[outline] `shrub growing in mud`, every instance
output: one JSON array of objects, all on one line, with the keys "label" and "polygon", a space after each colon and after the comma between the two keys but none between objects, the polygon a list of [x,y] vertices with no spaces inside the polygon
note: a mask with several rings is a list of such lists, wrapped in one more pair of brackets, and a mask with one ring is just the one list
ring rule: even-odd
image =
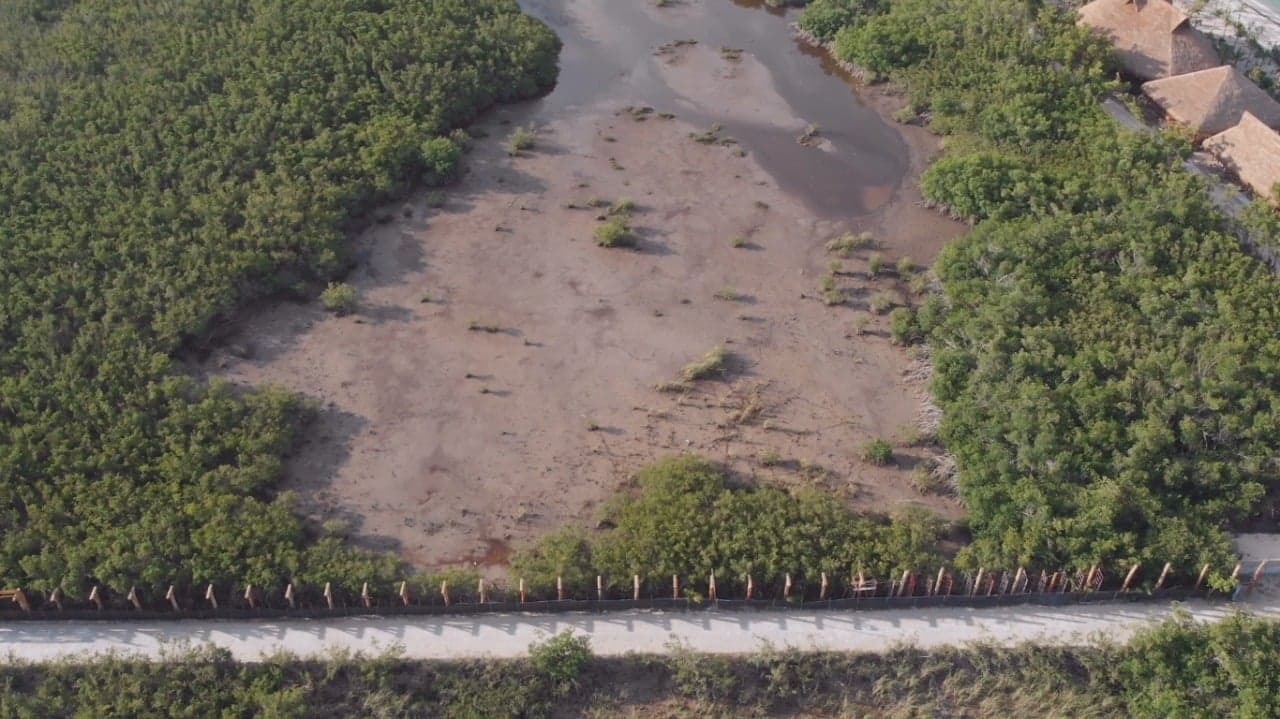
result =
[{"label": "shrub growing in mud", "polygon": [[344,315],[354,311],[356,304],[356,292],[352,286],[344,282],[330,282],[321,294],[321,302],[324,308],[338,315]]},{"label": "shrub growing in mud", "polygon": [[608,248],[631,247],[635,245],[635,238],[631,227],[625,215],[612,215],[598,225],[593,233],[596,244],[601,247]]}]

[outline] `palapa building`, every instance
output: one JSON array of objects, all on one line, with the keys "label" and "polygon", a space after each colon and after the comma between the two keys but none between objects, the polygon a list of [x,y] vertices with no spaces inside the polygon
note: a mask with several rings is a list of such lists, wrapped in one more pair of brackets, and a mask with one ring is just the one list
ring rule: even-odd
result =
[{"label": "palapa building", "polygon": [[1221,63],[1212,40],[1191,26],[1188,16],[1166,0],[1095,0],[1079,9],[1079,23],[1091,27],[1111,39],[1124,70],[1130,75],[1143,80],[1173,76],[1215,67]]},{"label": "palapa building", "polygon": [[1216,154],[1225,166],[1256,193],[1280,206],[1280,196],[1277,192],[1277,187],[1280,183],[1280,134],[1247,110],[1237,125],[1204,141],[1204,148]]},{"label": "palapa building", "polygon": [[1142,87],[1143,92],[1153,101],[1161,107],[1170,119],[1189,128],[1198,139],[1226,131],[1239,123],[1247,111],[1267,126],[1280,126],[1280,104],[1232,66],[1226,65],[1210,69],[1147,82]]}]

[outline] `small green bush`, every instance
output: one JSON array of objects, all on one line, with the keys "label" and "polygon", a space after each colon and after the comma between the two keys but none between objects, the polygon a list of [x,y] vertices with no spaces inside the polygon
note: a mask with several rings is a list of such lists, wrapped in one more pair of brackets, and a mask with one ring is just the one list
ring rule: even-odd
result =
[{"label": "small green bush", "polygon": [[508,138],[507,145],[508,155],[515,156],[524,151],[532,149],[535,145],[536,139],[536,135],[529,129],[518,125],[512,132]]},{"label": "small green bush", "polygon": [[322,292],[320,297],[323,308],[340,316],[348,314],[356,308],[356,292],[352,286],[344,282],[330,282]]},{"label": "small green bush", "polygon": [[574,636],[571,630],[566,630],[542,642],[530,645],[529,650],[530,661],[536,671],[549,680],[556,693],[565,694],[575,686],[583,671],[592,658],[588,637]]},{"label": "small green bush", "polygon": [[681,373],[682,378],[687,382],[700,380],[723,374],[729,358],[729,354],[723,346],[715,346],[700,358],[684,366]]},{"label": "small green bush", "polygon": [[629,224],[623,215],[613,215],[596,227],[593,234],[596,244],[603,248],[629,247],[634,246],[635,239]]},{"label": "small green bush", "polygon": [[876,438],[867,443],[863,448],[860,456],[863,460],[878,466],[885,466],[889,464],[893,461],[893,446],[888,440],[881,438]]}]

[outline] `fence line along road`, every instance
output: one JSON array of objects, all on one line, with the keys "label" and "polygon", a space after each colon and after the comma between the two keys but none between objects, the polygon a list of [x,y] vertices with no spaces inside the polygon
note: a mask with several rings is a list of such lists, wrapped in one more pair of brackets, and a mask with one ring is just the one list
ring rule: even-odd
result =
[{"label": "fence line along road", "polygon": [[1170,616],[1180,607],[1199,620],[1214,621],[1239,610],[1280,617],[1280,603],[1265,594],[1237,603],[1192,600],[1186,603],[1096,603],[1061,606],[1022,605],[985,608],[942,608],[886,610],[875,612],[787,611],[734,612],[628,612],[601,614],[490,614],[471,616],[353,617],[324,620],[138,620],[122,622],[27,621],[0,624],[0,656],[27,661],[82,659],[107,652],[156,660],[184,649],[211,645],[228,650],[239,661],[255,661],[283,650],[303,657],[324,656],[337,650],[374,654],[393,649],[414,660],[521,657],[531,643],[566,630],[589,637],[596,654],[664,653],[677,644],[702,653],[747,653],[767,647],[836,651],[880,651],[905,643],[926,647],[986,642],[1009,644],[1020,642],[1085,643],[1098,636],[1121,641],[1140,628]]}]

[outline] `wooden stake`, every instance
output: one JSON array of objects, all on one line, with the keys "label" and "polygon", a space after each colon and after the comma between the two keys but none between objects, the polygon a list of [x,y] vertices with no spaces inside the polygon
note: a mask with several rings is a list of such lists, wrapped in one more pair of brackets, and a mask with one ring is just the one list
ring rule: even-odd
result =
[{"label": "wooden stake", "polygon": [[929,595],[936,595],[941,593],[943,580],[945,573],[945,566],[939,569],[934,583],[930,588]]},{"label": "wooden stake", "polygon": [[786,573],[784,582],[783,595],[784,600],[789,599],[790,592],[792,587],[792,581],[790,573]]},{"label": "wooden stake", "polygon": [[747,575],[746,590],[746,600],[750,600],[754,593],[754,587],[753,580],[750,574]]},{"label": "wooden stake", "polygon": [[518,590],[520,599],[520,603],[525,603],[526,597],[525,582],[523,578],[520,578],[518,584]]},{"label": "wooden stake", "polygon": [[1202,569],[1200,573],[1194,588],[1198,591],[1205,580],[1210,570],[1210,564],[1205,564]]},{"label": "wooden stake", "polygon": [[971,597],[976,594],[981,583],[985,570],[984,568],[980,568],[969,593]]},{"label": "wooden stake", "polygon": [[1019,567],[1014,579],[1012,590],[1013,594],[1022,593],[1025,589],[1029,581],[1028,576],[1024,568]]},{"label": "wooden stake", "polygon": [[211,582],[207,587],[205,595],[206,602],[207,600],[213,609],[219,609],[213,584]]},{"label": "wooden stake", "polygon": [[446,607],[450,606],[451,602],[448,586],[447,580],[441,582],[440,588],[440,592]]},{"label": "wooden stake", "polygon": [[1086,577],[1085,585],[1082,589],[1086,592],[1092,592],[1094,579],[1099,570],[1097,565],[1091,565]]},{"label": "wooden stake", "polygon": [[132,586],[126,598],[132,603],[136,610],[141,610],[142,606],[140,599],[135,587]]},{"label": "wooden stake", "polygon": [[252,584],[246,586],[244,597],[250,608],[252,609],[256,608],[256,597]]},{"label": "wooden stake", "polygon": [[170,584],[165,596],[166,600],[169,601],[172,607],[175,612],[180,611],[179,603],[176,594],[175,587]]},{"label": "wooden stake", "polygon": [[1135,563],[1127,574],[1120,591],[1123,593],[1128,592],[1132,582],[1142,563]]},{"label": "wooden stake", "polygon": [[1171,563],[1166,562],[1156,583],[1154,589],[1156,591],[1160,591],[1162,588],[1167,577],[1171,570]]},{"label": "wooden stake", "polygon": [[908,580],[911,578],[911,572],[908,570],[904,570],[900,582],[898,592],[898,596],[906,596]]},{"label": "wooden stake", "polygon": [[364,582],[362,586],[361,596],[362,602],[365,608],[371,607],[371,596],[369,592],[368,583]]},{"label": "wooden stake", "polygon": [[284,592],[284,597],[290,609],[296,609],[295,593],[293,583],[288,583]]},{"label": "wooden stake", "polygon": [[633,575],[633,600],[638,601],[640,597],[640,579],[638,575]]},{"label": "wooden stake", "polygon": [[326,601],[327,606],[330,610],[334,609],[334,598],[330,582],[326,582],[323,589],[323,595]]},{"label": "wooden stake", "polygon": [[679,580],[678,575],[672,574],[672,599],[679,599]]},{"label": "wooden stake", "polygon": [[557,576],[556,584],[557,592],[557,601],[564,601],[564,596],[563,581],[561,576]]},{"label": "wooden stake", "polygon": [[407,582],[402,580],[400,585],[398,594],[401,599],[404,606],[409,606],[411,602],[411,595],[407,586]]},{"label": "wooden stake", "polygon": [[708,584],[708,596],[711,601],[717,601],[717,592],[714,571],[709,575]]},{"label": "wooden stake", "polygon": [[478,584],[478,595],[480,604],[484,604],[487,603],[487,594],[485,580],[480,577]]},{"label": "wooden stake", "polygon": [[102,603],[100,591],[98,586],[94,585],[89,593],[88,600],[95,605],[96,609],[100,611],[102,608]]},{"label": "wooden stake", "polygon": [[1251,591],[1261,580],[1264,570],[1267,565],[1267,559],[1260,562],[1252,576],[1250,586]]},{"label": "wooden stake", "polygon": [[31,606],[27,597],[23,589],[19,587],[13,592],[12,597],[13,602],[18,605],[21,610],[25,612],[31,611]]},{"label": "wooden stake", "polygon": [[603,583],[601,575],[597,575],[597,595],[598,601],[603,601]]},{"label": "wooden stake", "polygon": [[822,571],[820,582],[820,600],[826,600],[827,596],[829,581],[826,573]]},{"label": "wooden stake", "polygon": [[50,596],[49,600],[59,611],[63,610],[62,599],[62,592],[60,587],[55,587]]}]

